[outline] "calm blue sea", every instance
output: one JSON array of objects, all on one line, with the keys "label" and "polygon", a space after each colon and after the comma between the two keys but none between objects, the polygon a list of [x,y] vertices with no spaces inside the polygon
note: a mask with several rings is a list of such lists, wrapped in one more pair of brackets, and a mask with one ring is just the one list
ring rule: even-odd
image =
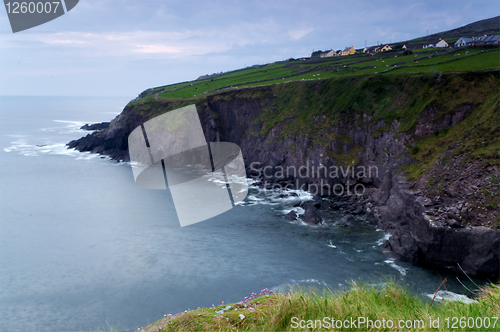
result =
[{"label": "calm blue sea", "polygon": [[[284,291],[293,285],[322,287],[325,283],[333,288],[346,287],[348,280],[362,278],[368,283],[378,284],[390,278],[408,284],[417,292],[423,294],[434,293],[444,275],[394,260],[381,246],[386,236],[362,221],[356,221],[346,228],[337,223],[339,216],[325,214],[326,226],[317,228],[289,222],[283,218],[293,200],[253,194],[248,197],[246,203],[207,221],[180,228],[169,192],[143,189],[135,185],[129,164],[115,162],[99,156],[67,150],[64,144],[89,133],[78,129],[83,124],[110,120],[119,114],[130,98],[36,97],[0,97],[0,331],[95,331],[112,327],[122,331],[132,331],[160,319],[163,315],[225,302],[236,302],[264,288]],[[463,293],[465,289],[449,281],[447,289]]]}]

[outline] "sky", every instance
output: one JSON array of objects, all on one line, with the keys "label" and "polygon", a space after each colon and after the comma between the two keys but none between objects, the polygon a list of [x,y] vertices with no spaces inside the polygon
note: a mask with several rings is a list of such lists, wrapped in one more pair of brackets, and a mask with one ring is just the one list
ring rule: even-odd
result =
[{"label": "sky", "polygon": [[80,0],[77,6],[66,14],[45,24],[13,34],[4,8],[0,8],[0,95],[81,96],[128,96],[132,99],[147,88],[191,80],[203,75],[286,59],[309,56],[313,50],[340,49],[352,46],[358,48],[383,43],[403,41],[455,28],[500,14],[499,0],[475,1],[446,0],[430,1],[331,0],[283,1],[278,0],[256,1],[124,0]]}]

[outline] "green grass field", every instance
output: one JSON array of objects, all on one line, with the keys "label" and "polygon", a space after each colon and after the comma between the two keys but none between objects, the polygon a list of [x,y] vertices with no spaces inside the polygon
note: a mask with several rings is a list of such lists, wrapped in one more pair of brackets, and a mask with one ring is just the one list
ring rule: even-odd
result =
[{"label": "green grass field", "polygon": [[189,82],[184,82],[146,90],[141,96],[156,94],[164,98],[186,98],[215,93],[225,89],[236,89],[305,80],[315,80],[334,77],[369,74],[417,73],[428,72],[457,72],[492,69],[500,67],[500,53],[498,49],[467,48],[458,50],[434,48],[434,49],[415,50],[414,54],[404,55],[402,51],[377,53],[371,56],[360,54],[342,57],[320,58],[312,58],[300,60],[281,61],[271,64],[240,69],[225,73],[208,76],[202,79]]},{"label": "green grass field", "polygon": [[[416,67],[395,69],[394,72],[399,72],[416,73],[429,71],[444,72],[457,72],[479,70],[483,70],[491,68],[496,68],[500,67],[500,55],[499,51],[491,51],[489,52],[481,52],[468,57],[463,57],[457,56],[455,61],[438,64],[433,63],[430,61],[424,62],[427,64],[423,67]],[[429,60],[433,59],[425,59]]]},{"label": "green grass field", "polygon": [[[415,55],[400,56],[350,65],[342,66],[340,72],[334,71],[312,72],[284,79],[277,79],[263,82],[247,84],[240,86],[240,88],[289,82],[301,80],[314,80],[335,77],[354,75],[373,74],[379,73],[391,69],[387,74],[396,73],[449,72],[457,72],[477,70],[482,70],[500,67],[500,52],[498,51],[482,52],[478,51],[475,53],[469,52],[466,57],[465,51],[460,55],[451,55],[435,56],[431,58],[426,58],[417,62],[413,60]],[[395,63],[400,63],[401,61],[406,63],[396,65],[396,68],[393,68]],[[366,66],[373,66],[372,68],[358,69]]]}]

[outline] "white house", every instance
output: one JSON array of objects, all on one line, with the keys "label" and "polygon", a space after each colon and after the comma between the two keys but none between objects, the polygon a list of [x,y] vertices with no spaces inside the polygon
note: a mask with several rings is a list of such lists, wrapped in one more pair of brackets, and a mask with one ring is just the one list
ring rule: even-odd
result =
[{"label": "white house", "polygon": [[440,47],[447,47],[449,46],[447,42],[443,39],[439,38],[440,39],[433,40],[426,42],[426,43],[423,47],[423,48]]},{"label": "white house", "polygon": [[449,45],[444,39],[440,39],[438,43],[436,43],[435,47],[449,47]]},{"label": "white house", "polygon": [[472,42],[472,38],[462,37],[455,42],[454,46],[457,47],[463,47],[471,43]]}]

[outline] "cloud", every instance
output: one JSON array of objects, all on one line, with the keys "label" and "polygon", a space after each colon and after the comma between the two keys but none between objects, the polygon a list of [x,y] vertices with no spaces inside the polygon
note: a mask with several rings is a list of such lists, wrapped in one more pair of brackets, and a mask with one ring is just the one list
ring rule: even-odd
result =
[{"label": "cloud", "polygon": [[311,28],[307,28],[309,29],[291,30],[289,30],[288,33],[289,36],[295,40],[299,40],[300,39],[311,32],[315,30]]},{"label": "cloud", "polygon": [[[273,21],[263,21],[255,23],[241,22],[222,27],[215,27],[208,29],[196,28],[165,32],[161,31],[146,31],[142,30],[118,32],[88,32],[74,31],[40,34],[5,35],[0,42],[2,47],[19,48],[38,48],[44,45],[52,47],[59,47],[62,52],[76,53],[80,56],[92,57],[101,56],[137,56],[142,57],[160,56],[168,58],[185,57],[224,52],[233,48],[255,44],[275,43],[283,40],[288,33]],[[289,31],[294,39],[298,39],[309,33],[312,29]]]},{"label": "cloud", "polygon": [[182,51],[181,49],[160,44],[148,44],[144,45],[136,45],[136,49],[135,52],[142,53],[149,53],[153,54],[164,53],[168,54],[175,53],[181,53]]},{"label": "cloud", "polygon": [[77,40],[63,39],[55,39],[48,42],[51,44],[73,44],[71,45],[80,44],[86,44],[86,42],[81,40]]}]

